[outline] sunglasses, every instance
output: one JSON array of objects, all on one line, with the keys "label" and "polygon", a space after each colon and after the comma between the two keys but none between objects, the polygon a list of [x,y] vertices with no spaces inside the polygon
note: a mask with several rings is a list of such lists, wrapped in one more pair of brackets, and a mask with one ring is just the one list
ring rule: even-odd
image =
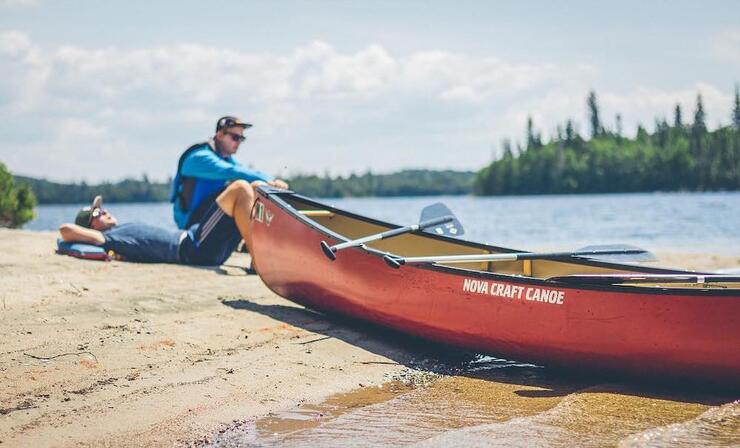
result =
[{"label": "sunglasses", "polygon": [[94,208],[91,213],[90,222],[92,222],[92,220],[108,213],[107,210],[100,208]]},{"label": "sunglasses", "polygon": [[235,142],[240,143],[247,139],[246,138],[246,137],[242,135],[235,133],[229,132],[225,132],[225,134],[231,137]]}]

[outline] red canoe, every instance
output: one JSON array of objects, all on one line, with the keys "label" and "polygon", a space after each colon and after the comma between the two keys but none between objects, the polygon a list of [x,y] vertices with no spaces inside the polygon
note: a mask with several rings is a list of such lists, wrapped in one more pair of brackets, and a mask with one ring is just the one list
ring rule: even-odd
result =
[{"label": "red canoe", "polygon": [[391,269],[382,256],[425,256],[469,254],[503,254],[517,251],[419,232],[415,232],[341,251],[334,262],[327,258],[319,246],[323,240],[333,245],[399,227],[352,213],[288,192],[260,187],[252,215],[250,247],[255,268],[268,287],[281,296],[311,308],[349,315],[428,339],[502,357],[576,369],[583,368],[632,374],[698,380],[715,384],[740,386],[740,278],[714,279],[711,283],[695,273],[577,258],[562,260],[484,261],[461,264],[421,263]]}]

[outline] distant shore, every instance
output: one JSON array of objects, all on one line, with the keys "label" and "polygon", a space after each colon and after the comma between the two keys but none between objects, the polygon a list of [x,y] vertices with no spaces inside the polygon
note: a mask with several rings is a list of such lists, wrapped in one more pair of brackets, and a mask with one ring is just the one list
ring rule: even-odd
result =
[{"label": "distant shore", "polygon": [[[316,197],[389,197],[412,196],[455,195],[471,194],[476,173],[469,171],[409,169],[387,174],[375,174],[368,172],[361,175],[335,176],[296,175],[287,177],[291,188],[305,195]],[[140,179],[129,178],[113,182],[107,181],[96,184],[55,182],[32,177],[16,175],[14,179],[16,184],[25,184],[30,186],[39,204],[66,204],[85,203],[100,193],[109,203],[140,202],[169,202],[171,193],[171,180],[161,182],[151,181],[145,176]]]},{"label": "distant shore", "polygon": [[[409,370],[403,365],[410,355],[397,347],[282,299],[267,289],[257,276],[245,274],[242,268],[250,263],[247,255],[235,254],[220,268],[86,261],[53,254],[56,233],[0,229],[0,337],[4,341],[0,359],[0,440],[4,446],[68,446],[91,445],[128,446],[166,446],[199,439],[236,420],[248,419],[320,401],[333,394],[381,384]],[[659,254],[660,265],[709,270],[740,266],[740,256]]]}]

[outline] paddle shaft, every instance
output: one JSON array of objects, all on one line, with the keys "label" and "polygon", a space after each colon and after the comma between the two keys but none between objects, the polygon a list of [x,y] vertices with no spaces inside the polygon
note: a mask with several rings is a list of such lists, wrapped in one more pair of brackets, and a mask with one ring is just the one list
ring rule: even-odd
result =
[{"label": "paddle shaft", "polygon": [[359,246],[366,243],[392,237],[441,224],[449,222],[453,220],[453,216],[448,215],[435,218],[412,225],[390,230],[358,239],[335,245],[330,248],[333,252],[347,248]]},{"label": "paddle shaft", "polygon": [[639,249],[629,249],[627,250],[598,250],[578,252],[527,253],[489,254],[456,255],[444,256],[408,257],[405,258],[388,256],[401,264],[428,263],[440,262],[438,263],[461,263],[485,261],[512,261],[542,259],[558,259],[576,257],[584,257],[606,255],[616,255],[641,254],[647,251]]},{"label": "paddle shaft", "polygon": [[574,275],[554,277],[547,279],[554,281],[575,284],[604,284],[608,285],[624,283],[681,283],[694,284],[717,283],[735,283],[740,282],[740,276],[733,275],[713,274],[624,274],[602,274],[604,275],[595,274],[591,275],[586,274],[582,275]]}]

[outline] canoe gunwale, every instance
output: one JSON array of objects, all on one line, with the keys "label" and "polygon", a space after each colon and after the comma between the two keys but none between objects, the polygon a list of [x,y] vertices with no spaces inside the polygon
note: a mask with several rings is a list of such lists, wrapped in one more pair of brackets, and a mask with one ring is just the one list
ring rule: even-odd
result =
[{"label": "canoe gunwale", "polygon": [[[697,288],[669,287],[615,284],[576,284],[520,275],[477,270],[433,263],[407,265],[403,269],[418,269],[429,270],[460,277],[479,278],[495,281],[522,283],[537,286],[547,286],[574,290],[603,291],[636,294],[647,294],[695,296],[699,299],[706,296],[730,296],[737,297],[740,290],[736,288]],[[257,188],[258,194],[286,212],[294,219],[322,234],[341,242],[350,241],[347,237],[334,231],[303,215],[286,201],[281,196],[289,196],[307,204],[353,219],[368,223],[393,229],[403,227],[398,225],[340,209],[293,192],[261,186]],[[564,263],[605,268],[618,269],[627,267],[631,272],[650,274],[678,274],[711,275],[711,273],[645,266],[625,263],[615,263],[583,258],[564,261]],[[519,250],[418,231],[411,233],[434,239],[470,247],[506,253],[527,252]],[[360,250],[372,256],[380,258],[390,253],[362,245],[348,250]]]}]

